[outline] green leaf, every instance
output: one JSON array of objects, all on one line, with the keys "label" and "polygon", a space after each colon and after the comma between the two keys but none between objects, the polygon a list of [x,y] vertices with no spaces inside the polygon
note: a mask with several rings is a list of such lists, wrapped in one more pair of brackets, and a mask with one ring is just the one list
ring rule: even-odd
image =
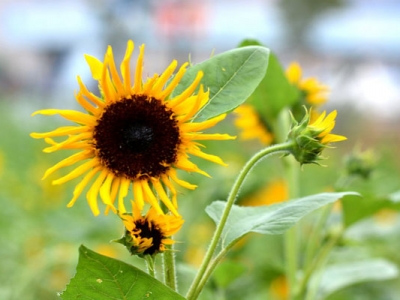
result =
[{"label": "green leaf", "polygon": [[246,269],[245,265],[244,265],[239,262],[227,261],[223,261],[225,262],[222,262],[218,265],[213,273],[213,277],[215,284],[219,287],[223,289],[226,289],[232,282],[240,277],[246,270]]},{"label": "green leaf", "polygon": [[310,285],[318,285],[317,295],[314,299],[326,299],[327,296],[339,290],[354,284],[365,282],[387,280],[396,278],[399,273],[396,265],[384,259],[373,259],[373,260],[354,262],[348,262],[329,266],[325,268],[321,274],[316,273],[318,277],[312,277],[310,281]]},{"label": "green leaf", "polygon": [[269,51],[266,47],[253,46],[235,49],[222,53],[189,68],[179,84],[172,93],[171,97],[181,94],[193,81],[197,74],[201,69],[204,73],[201,83],[210,91],[210,100],[196,116],[195,121],[200,122],[230,111],[236,108],[248,98],[258,85],[266,73],[268,62]]},{"label": "green leaf", "polygon": [[[223,242],[223,248],[250,232],[254,232],[264,234],[281,234],[298,222],[301,218],[315,210],[325,205],[333,202],[347,195],[359,195],[354,192],[343,192],[341,193],[323,193],[314,195],[292,200],[282,203],[268,206],[248,207],[233,205],[222,234],[221,238]],[[207,213],[218,225],[224,209],[226,205],[226,201],[215,201],[205,209]]]},{"label": "green leaf", "polygon": [[[269,56],[268,68],[264,77],[249,99],[249,103],[253,105],[263,118],[267,124],[272,124],[273,120],[275,120],[282,109],[295,103],[299,97],[299,90],[288,81],[284,69],[275,54],[272,51]],[[240,47],[254,45],[262,46],[257,40],[245,40],[238,46]]]},{"label": "green leaf", "polygon": [[79,260],[76,275],[67,286],[66,290],[61,295],[62,299],[66,300],[87,299],[105,300],[112,299],[130,300],[149,299],[166,299],[177,300],[185,298],[173,291],[156,279],[139,269],[121,261],[104,256],[90,250],[82,245],[79,249]]}]

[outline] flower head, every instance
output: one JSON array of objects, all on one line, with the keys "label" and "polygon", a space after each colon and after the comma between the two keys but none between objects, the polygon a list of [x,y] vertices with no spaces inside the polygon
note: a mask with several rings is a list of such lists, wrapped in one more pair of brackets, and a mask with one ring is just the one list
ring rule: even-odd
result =
[{"label": "flower head", "polygon": [[137,255],[141,256],[146,255],[153,255],[166,250],[165,246],[173,244],[174,242],[170,237],[178,232],[184,222],[182,218],[174,215],[158,214],[154,207],[150,208],[146,215],[142,215],[139,207],[133,201],[132,205],[133,209],[132,215],[125,214],[121,216],[126,230],[124,235],[121,239],[116,241],[125,245],[132,255]]},{"label": "flower head", "polygon": [[327,100],[329,92],[329,88],[325,85],[320,83],[317,79],[313,77],[309,78],[302,78],[302,71],[301,66],[296,62],[292,62],[289,66],[286,71],[286,76],[291,84],[295,85],[302,92],[305,99],[306,104],[312,105],[312,106],[324,104]]},{"label": "flower head", "polygon": [[[68,174],[54,181],[53,184],[61,184],[80,176],[85,175],[76,186],[69,207],[73,205],[85,188],[89,187],[86,197],[95,216],[99,214],[98,195],[106,206],[106,212],[110,209],[117,212],[114,203],[118,197],[118,210],[121,215],[126,212],[124,201],[132,185],[134,199],[140,209],[144,208],[144,202],[148,202],[160,214],[164,213],[159,204],[160,199],[173,214],[178,215],[175,184],[191,189],[197,187],[177,177],[177,169],[209,175],[189,160],[189,155],[194,155],[221,165],[225,165],[219,157],[204,153],[198,140],[226,140],[234,138],[226,134],[204,134],[202,131],[213,126],[225,118],[225,114],[202,122],[193,122],[193,117],[209,101],[209,93],[199,84],[203,74],[200,70],[192,83],[180,94],[170,98],[171,93],[185,74],[187,63],[183,64],[172,78],[178,62],[173,61],[161,75],[156,74],[142,83],[142,74],[144,54],[144,44],[140,48],[135,71],[130,71],[130,62],[134,47],[133,41],[128,41],[126,53],[120,66],[120,77],[115,64],[112,49],[109,45],[103,62],[94,57],[86,55],[86,60],[91,70],[93,78],[98,81],[101,97],[91,93],[78,76],[79,90],[75,95],[77,102],[85,109],[87,113],[71,110],[47,109],[38,111],[33,114],[52,115],[58,114],[75,125],[61,127],[51,132],[30,134],[34,138],[44,138],[49,145],[44,151],[48,153],[66,149],[78,150],[78,152],[66,158],[47,170],[44,178],[61,168],[81,163]],[[61,141],[55,141],[53,137],[66,137]],[[166,195],[169,190],[172,196]]]},{"label": "flower head", "polygon": [[345,170],[348,176],[359,176],[364,179],[369,179],[372,173],[376,166],[377,160],[377,156],[375,152],[371,149],[362,151],[357,147],[354,151],[345,157]]},{"label": "flower head", "polygon": [[[298,102],[292,108],[292,112],[296,118],[296,119],[300,120],[303,113],[302,108],[304,106],[308,107],[306,108],[317,107],[326,103],[329,95],[329,87],[321,83],[315,77],[305,78],[302,77],[302,70],[300,65],[296,62],[292,62],[289,66],[286,71],[286,76],[290,83],[296,87],[300,92],[300,98]],[[314,109],[310,113],[311,117],[311,121],[316,120],[320,114]]]},{"label": "flower head", "polygon": [[235,124],[241,131],[239,136],[242,140],[246,140],[257,139],[264,145],[268,145],[272,143],[273,139],[273,135],[269,132],[267,126],[255,109],[251,105],[247,104],[243,104],[234,110],[238,117],[235,120]]},{"label": "flower head", "polygon": [[336,110],[326,116],[325,110],[313,123],[310,119],[310,115],[307,111],[302,121],[299,124],[292,116],[292,128],[289,133],[288,140],[293,142],[292,153],[301,164],[316,163],[319,158],[322,151],[331,143],[346,140],[346,137],[340,135],[330,134],[335,125],[335,119],[337,114]]}]

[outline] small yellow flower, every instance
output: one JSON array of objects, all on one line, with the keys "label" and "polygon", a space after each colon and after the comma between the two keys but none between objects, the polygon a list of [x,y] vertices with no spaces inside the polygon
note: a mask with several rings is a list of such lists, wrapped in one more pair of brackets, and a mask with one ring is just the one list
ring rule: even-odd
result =
[{"label": "small yellow flower", "polygon": [[[160,199],[173,214],[178,215],[175,183],[190,190],[197,187],[177,177],[177,169],[209,175],[188,159],[190,154],[221,165],[226,165],[219,157],[202,152],[200,140],[226,140],[235,138],[225,134],[206,134],[202,132],[226,118],[224,114],[202,122],[193,122],[194,115],[209,101],[209,92],[204,90],[202,85],[197,90],[203,74],[200,70],[192,83],[179,95],[172,97],[170,95],[185,74],[188,63],[183,64],[173,77],[178,61],[173,61],[161,75],[156,74],[142,83],[144,52],[144,44],[140,47],[135,72],[130,71],[130,62],[134,47],[133,41],[128,41],[126,53],[120,66],[120,76],[117,70],[111,46],[108,48],[103,62],[89,55],[85,56],[92,73],[93,78],[98,81],[101,97],[91,93],[78,76],[80,90],[75,96],[78,103],[85,109],[87,113],[71,110],[49,109],[39,110],[33,114],[58,115],[76,124],[72,126],[65,126],[46,133],[31,133],[32,138],[42,138],[50,145],[43,151],[49,153],[66,149],[78,150],[78,152],[66,158],[47,170],[43,179],[62,168],[78,164],[70,173],[52,182],[55,184],[61,184],[84,175],[75,188],[68,207],[72,207],[85,188],[89,187],[86,197],[94,215],[99,215],[98,198],[106,205],[106,212],[110,209],[117,212],[114,203],[118,197],[118,210],[121,215],[126,212],[124,200],[132,189],[134,199],[141,209],[147,201],[159,214],[163,213],[159,203]],[[52,140],[64,136],[62,141]]]},{"label": "small yellow flower", "polygon": [[292,116],[292,128],[287,139],[293,143],[291,151],[295,157],[301,164],[316,163],[320,156],[321,153],[330,143],[342,141],[348,139],[345,137],[340,135],[330,134],[335,125],[335,119],[337,115],[337,111],[335,110],[326,116],[325,110],[315,121],[311,122],[310,115],[307,111],[302,121],[299,124]]},{"label": "small yellow flower", "polygon": [[286,76],[291,84],[295,85],[303,94],[306,102],[301,105],[307,104],[312,106],[316,106],[324,104],[326,102],[329,95],[329,90],[328,86],[322,84],[314,77],[302,79],[302,70],[300,66],[297,62],[292,62],[289,66],[286,71]]},{"label": "small yellow flower", "polygon": [[244,199],[241,203],[241,205],[246,206],[252,206],[269,205],[282,202],[288,199],[288,189],[287,185],[285,181],[281,179],[275,180],[270,183],[255,193]]},{"label": "small yellow flower", "polygon": [[241,130],[239,137],[243,140],[257,139],[264,145],[268,145],[272,143],[273,139],[273,135],[268,131],[267,126],[262,120],[260,115],[257,112],[251,105],[247,104],[243,104],[233,111],[238,115],[234,122],[237,127]]},{"label": "small yellow flower", "polygon": [[155,208],[151,206],[146,215],[142,215],[141,211],[136,202],[131,201],[133,210],[132,215],[127,214],[121,215],[126,231],[124,237],[116,241],[125,245],[132,255],[137,255],[141,256],[146,255],[153,255],[166,250],[165,246],[173,244],[174,242],[170,237],[178,232],[185,221],[179,216],[164,214],[158,214]]}]

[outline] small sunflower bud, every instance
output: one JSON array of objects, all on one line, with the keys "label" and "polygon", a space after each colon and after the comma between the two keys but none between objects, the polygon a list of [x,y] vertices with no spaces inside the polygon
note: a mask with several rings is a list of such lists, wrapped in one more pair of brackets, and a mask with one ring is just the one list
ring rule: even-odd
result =
[{"label": "small sunflower bud", "polygon": [[330,134],[335,125],[335,120],[337,113],[336,111],[331,112],[327,117],[324,111],[315,121],[311,123],[310,118],[310,114],[307,110],[306,113],[302,120],[298,123],[292,115],[292,127],[288,136],[288,141],[293,141],[293,145],[291,152],[299,163],[304,164],[317,163],[323,150],[332,142],[336,142],[346,140],[346,137],[338,135]]},{"label": "small sunflower bud", "polygon": [[347,174],[351,176],[353,175],[362,177],[364,179],[369,179],[370,176],[376,164],[376,157],[375,153],[371,150],[363,151],[356,149],[345,158],[345,169]]}]

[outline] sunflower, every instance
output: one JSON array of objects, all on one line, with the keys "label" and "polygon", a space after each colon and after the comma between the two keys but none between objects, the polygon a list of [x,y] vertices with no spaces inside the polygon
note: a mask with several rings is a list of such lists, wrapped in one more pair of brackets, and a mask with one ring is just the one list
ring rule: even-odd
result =
[{"label": "sunflower", "polygon": [[317,119],[313,121],[309,118],[311,114],[307,110],[305,115],[300,123],[297,122],[293,116],[292,121],[292,128],[288,136],[288,140],[292,142],[293,146],[291,152],[294,156],[301,164],[316,163],[320,158],[322,151],[329,146],[330,143],[342,141],[348,139],[344,136],[338,135],[331,133],[335,126],[335,120],[338,112],[335,110],[327,115],[325,110]]},{"label": "sunflower", "polygon": [[309,124],[307,128],[309,131],[317,133],[315,137],[320,143],[324,145],[328,145],[329,143],[343,141],[347,139],[345,136],[337,135],[331,133],[335,126],[335,120],[337,115],[337,111],[335,110],[330,113],[327,116],[325,111],[314,121]]},{"label": "sunflower", "polygon": [[234,122],[236,126],[241,130],[239,137],[244,140],[258,139],[263,145],[267,145],[271,144],[273,140],[273,136],[268,130],[266,124],[262,121],[261,117],[257,112],[251,105],[247,104],[241,104],[234,112],[238,115]]},{"label": "sunflower", "polygon": [[174,215],[158,214],[154,207],[150,208],[146,215],[141,215],[141,210],[135,202],[132,202],[132,215],[126,214],[121,216],[126,230],[123,238],[117,241],[125,245],[132,255],[153,255],[166,250],[165,246],[173,244],[174,242],[170,237],[178,232],[184,222],[182,218]]},{"label": "sunflower", "polygon": [[[176,184],[193,190],[196,186],[178,178],[176,170],[184,170],[210,176],[189,160],[189,155],[193,155],[221,165],[226,165],[219,157],[203,152],[199,140],[227,140],[235,138],[226,134],[204,134],[202,131],[213,126],[225,118],[225,113],[203,122],[193,122],[194,115],[209,101],[209,93],[200,84],[203,74],[200,70],[191,84],[180,94],[173,97],[169,97],[185,73],[188,63],[183,64],[173,77],[178,61],[173,61],[161,75],[156,74],[142,82],[142,76],[144,53],[144,45],[141,45],[134,73],[130,71],[130,62],[135,43],[128,41],[125,55],[120,66],[120,76],[116,67],[111,46],[108,48],[103,62],[89,55],[85,56],[93,77],[98,83],[101,97],[94,95],[84,84],[78,75],[77,79],[80,89],[75,95],[76,100],[86,111],[86,113],[73,110],[47,109],[37,111],[32,115],[58,115],[76,124],[58,128],[51,132],[30,134],[34,138],[44,138],[49,145],[43,152],[49,153],[65,149],[75,149],[79,151],[57,163],[45,172],[44,179],[59,169],[79,163],[72,171],[51,183],[61,184],[85,174],[75,188],[72,199],[67,206],[71,208],[86,187],[89,187],[86,196],[90,207],[94,215],[99,215],[98,200],[99,196],[106,206],[106,213],[110,209],[117,213],[114,203],[118,197],[118,212],[123,215],[126,211],[124,201],[131,187],[135,201],[141,210],[147,201],[160,214],[164,213],[160,206],[160,199],[174,215],[178,215],[176,193]],[[57,141],[52,138],[63,136],[65,140]]]},{"label": "sunflower", "polygon": [[328,86],[322,84],[314,77],[302,79],[302,70],[300,66],[297,62],[292,62],[289,66],[286,71],[286,76],[290,83],[298,88],[303,94],[305,98],[306,102],[302,104],[307,104],[312,106],[316,106],[324,104],[327,100],[329,94],[329,90]]}]

